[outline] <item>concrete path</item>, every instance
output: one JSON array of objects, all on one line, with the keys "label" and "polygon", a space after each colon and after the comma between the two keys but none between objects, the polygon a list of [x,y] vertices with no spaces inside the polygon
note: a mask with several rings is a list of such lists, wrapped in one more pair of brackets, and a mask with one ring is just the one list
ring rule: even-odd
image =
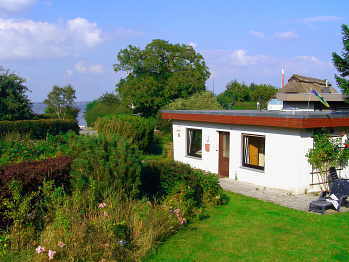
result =
[{"label": "concrete path", "polygon": [[[290,193],[286,191],[275,189],[267,188],[248,183],[237,181],[230,179],[222,178],[224,179],[220,179],[220,184],[224,190],[233,192],[248,196],[262,200],[272,202],[290,208],[304,211],[308,211],[308,208],[310,201],[315,200],[318,196],[312,193],[308,194],[299,194],[295,195]],[[345,212],[349,211],[349,208],[342,207],[340,212]],[[329,210],[325,213],[333,213],[332,210]]]}]

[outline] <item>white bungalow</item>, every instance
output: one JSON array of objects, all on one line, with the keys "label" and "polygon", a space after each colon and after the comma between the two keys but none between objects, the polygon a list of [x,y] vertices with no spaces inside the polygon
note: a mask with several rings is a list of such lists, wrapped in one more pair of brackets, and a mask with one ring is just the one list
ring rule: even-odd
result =
[{"label": "white bungalow", "polygon": [[189,164],[193,167],[216,173],[222,177],[251,183],[261,186],[286,190],[295,193],[303,193],[315,190],[314,179],[311,174],[312,170],[307,160],[306,154],[313,145],[313,130],[319,128],[329,128],[334,135],[344,136],[349,128],[349,112],[322,111],[251,111],[247,110],[239,111],[229,111],[175,110],[175,111],[162,111],[162,118],[173,120],[173,138],[174,160]]}]

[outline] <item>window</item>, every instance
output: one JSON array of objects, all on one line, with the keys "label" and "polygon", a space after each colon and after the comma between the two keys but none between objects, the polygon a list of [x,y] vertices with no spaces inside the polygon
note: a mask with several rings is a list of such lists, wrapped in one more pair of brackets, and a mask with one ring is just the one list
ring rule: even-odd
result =
[{"label": "window", "polygon": [[243,158],[242,165],[248,167],[264,170],[265,162],[265,137],[263,136],[245,135],[243,135]]},{"label": "window", "polygon": [[196,129],[187,129],[187,155],[190,156],[200,158],[202,158],[202,130]]}]

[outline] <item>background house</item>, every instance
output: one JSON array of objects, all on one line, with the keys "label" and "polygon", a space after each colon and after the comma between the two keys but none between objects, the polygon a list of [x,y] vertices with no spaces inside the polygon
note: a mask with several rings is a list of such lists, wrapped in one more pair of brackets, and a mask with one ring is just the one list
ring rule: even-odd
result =
[{"label": "background house", "polygon": [[[295,73],[288,81],[284,88],[280,88],[276,95],[276,99],[281,102],[282,106],[281,107],[271,107],[278,102],[276,101],[271,101],[271,106],[268,107],[273,110],[276,108],[276,110],[300,110],[307,111],[330,110],[349,110],[349,104],[345,103],[345,96],[337,91],[327,80],[325,80],[297,75]],[[330,108],[325,107],[316,96],[311,93],[312,90],[316,90],[329,104]]]}]

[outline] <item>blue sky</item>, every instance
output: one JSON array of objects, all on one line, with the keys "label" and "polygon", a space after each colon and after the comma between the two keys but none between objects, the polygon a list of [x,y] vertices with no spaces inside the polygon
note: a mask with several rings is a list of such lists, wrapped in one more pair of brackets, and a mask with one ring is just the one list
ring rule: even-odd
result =
[{"label": "blue sky", "polygon": [[0,65],[17,73],[26,79],[32,101],[39,102],[44,100],[53,85],[71,84],[76,88],[79,101],[88,101],[96,98],[106,92],[112,92],[121,76],[113,72],[112,65],[116,63],[116,53],[131,44],[142,48],[153,39],[163,39],[175,43],[191,44],[203,55],[212,74],[207,83],[208,89],[218,93],[223,91],[227,82],[235,79],[239,81],[272,84],[280,87],[280,71],[284,66],[287,80],[294,73],[328,80],[335,86],[334,75],[336,71],[331,62],[331,52],[335,51],[340,52],[342,48],[340,25],[349,23],[349,1],[306,0],[280,1],[273,0],[263,1],[250,0],[238,1],[200,1],[194,0],[180,1],[160,1],[144,0],[114,1],[110,0],[98,1],[74,0],[0,0]]}]

